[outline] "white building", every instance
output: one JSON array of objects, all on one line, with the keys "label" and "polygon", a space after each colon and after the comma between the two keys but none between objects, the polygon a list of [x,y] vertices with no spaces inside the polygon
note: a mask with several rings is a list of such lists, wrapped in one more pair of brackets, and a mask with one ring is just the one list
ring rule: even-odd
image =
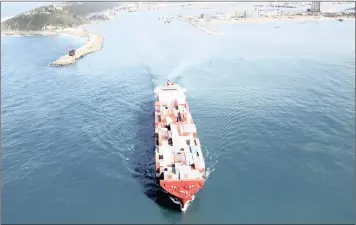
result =
[{"label": "white building", "polygon": [[315,2],[312,2],[311,6],[311,10],[309,11],[314,12],[320,12],[320,2],[313,1]]}]

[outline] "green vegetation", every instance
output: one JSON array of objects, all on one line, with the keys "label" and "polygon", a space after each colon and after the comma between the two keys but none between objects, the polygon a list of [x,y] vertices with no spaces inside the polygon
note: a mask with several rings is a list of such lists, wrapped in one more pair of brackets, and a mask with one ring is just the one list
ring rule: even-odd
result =
[{"label": "green vegetation", "polygon": [[1,25],[1,30],[22,31],[39,31],[44,29],[48,26],[61,27],[61,28],[76,27],[90,22],[94,17],[90,17],[90,14],[103,12],[104,11],[116,7],[121,3],[109,2],[74,2],[70,3],[66,3],[61,5],[53,5],[40,7],[24,13],[22,13],[17,16],[5,21]]}]

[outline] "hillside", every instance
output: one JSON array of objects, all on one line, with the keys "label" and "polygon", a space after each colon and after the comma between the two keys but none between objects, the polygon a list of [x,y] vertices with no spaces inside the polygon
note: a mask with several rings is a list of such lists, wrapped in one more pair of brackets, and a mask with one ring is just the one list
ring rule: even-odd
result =
[{"label": "hillside", "polygon": [[60,28],[65,28],[76,27],[88,23],[93,20],[101,19],[108,19],[104,12],[104,11],[118,7],[121,3],[111,2],[74,2],[70,3],[66,3],[40,7],[24,13],[18,15],[1,23],[1,29],[5,31],[39,31],[47,29]]}]

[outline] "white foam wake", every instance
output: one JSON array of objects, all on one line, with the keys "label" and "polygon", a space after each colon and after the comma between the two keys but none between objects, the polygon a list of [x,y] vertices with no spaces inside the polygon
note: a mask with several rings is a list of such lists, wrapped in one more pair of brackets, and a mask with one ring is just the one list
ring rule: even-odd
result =
[{"label": "white foam wake", "polygon": [[180,205],[181,211],[185,212],[189,206],[191,202],[195,199],[195,196],[193,196],[191,200],[187,201],[187,202],[185,206],[182,205],[180,201],[175,199],[174,197],[170,197],[170,198],[175,204]]},{"label": "white foam wake", "polygon": [[214,171],[216,169],[213,167],[211,168],[207,168],[206,173],[206,178],[207,180]]},{"label": "white foam wake", "polygon": [[172,197],[169,198],[176,204],[181,204],[180,201],[179,201]]},{"label": "white foam wake", "polygon": [[180,63],[176,68],[175,66],[171,72],[170,72],[169,76],[169,80],[176,81],[185,71],[188,67],[189,66],[188,63],[184,62]]},{"label": "white foam wake", "polygon": [[206,60],[207,56],[208,55],[204,53],[206,52],[203,52],[198,55],[194,55],[191,57],[179,63],[175,66],[173,68],[169,74],[168,76],[168,80],[178,82],[179,79],[190,69],[196,66],[197,66]]},{"label": "white foam wake", "polygon": [[184,212],[187,210],[190,204],[195,198],[195,196],[193,196],[191,200],[187,202],[185,206],[183,208],[181,204],[180,203],[181,207],[181,211]]}]

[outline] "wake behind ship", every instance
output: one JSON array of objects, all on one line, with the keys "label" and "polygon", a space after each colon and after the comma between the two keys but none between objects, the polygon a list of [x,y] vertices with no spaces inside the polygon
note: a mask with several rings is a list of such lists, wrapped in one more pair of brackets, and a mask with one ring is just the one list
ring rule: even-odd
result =
[{"label": "wake behind ship", "polygon": [[196,128],[189,110],[185,94],[185,89],[174,83],[168,81],[165,86],[160,86],[155,89],[155,136],[156,144],[155,148],[156,162],[156,176],[162,189],[170,195],[171,199],[175,204],[179,204],[183,211],[186,209],[190,201],[192,201],[196,193],[203,187],[205,179],[205,163],[197,134]]}]

